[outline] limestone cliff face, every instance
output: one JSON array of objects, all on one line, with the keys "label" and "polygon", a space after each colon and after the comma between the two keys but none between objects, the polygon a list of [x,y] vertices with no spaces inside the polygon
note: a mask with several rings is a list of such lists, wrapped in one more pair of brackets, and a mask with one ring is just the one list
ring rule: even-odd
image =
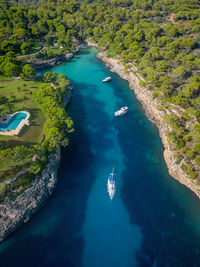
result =
[{"label": "limestone cliff face", "polygon": [[[22,224],[27,222],[31,217],[44,203],[54,191],[57,183],[57,173],[60,161],[60,146],[56,150],[55,154],[52,154],[49,158],[49,162],[46,167],[43,171],[41,175],[40,175],[34,179],[30,188],[25,191],[13,201],[6,199],[0,206],[0,242],[4,239],[22,225]],[[70,102],[72,94],[72,88],[69,88],[63,98],[63,101],[65,106]]]},{"label": "limestone cliff face", "polygon": [[[141,76],[137,72],[136,68],[133,70],[136,72],[126,72],[124,66],[119,59],[106,57],[104,52],[100,52],[96,57],[106,63],[107,68],[108,68],[113,72],[118,74],[122,78],[128,81],[130,88],[134,91],[137,98],[141,103],[144,109],[147,116],[157,127],[164,146],[164,156],[170,175],[189,188],[200,198],[200,187],[196,181],[189,178],[183,171],[180,166],[182,164],[176,165],[175,151],[173,151],[168,141],[166,135],[169,130],[167,125],[163,121],[163,117],[166,113],[163,111],[158,110],[157,105],[158,107],[158,102],[152,98],[152,93],[147,89],[139,85],[140,80],[143,80]],[[94,45],[91,42],[90,45]]]},{"label": "limestone cliff face", "polygon": [[55,154],[51,156],[51,158],[46,168],[42,173],[42,175],[38,177],[33,181],[32,186],[19,196],[15,201],[11,201],[7,199],[5,201],[0,207],[0,241],[1,241],[18,228],[22,224],[28,221],[32,215],[44,202],[51,195],[55,188],[57,181],[57,170],[59,165],[60,157],[60,148],[58,148]]}]

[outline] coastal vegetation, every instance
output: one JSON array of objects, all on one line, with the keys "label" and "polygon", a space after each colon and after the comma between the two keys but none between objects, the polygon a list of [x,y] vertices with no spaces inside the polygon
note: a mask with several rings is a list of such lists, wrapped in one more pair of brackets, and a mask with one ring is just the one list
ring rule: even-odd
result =
[{"label": "coastal vegetation", "polygon": [[4,81],[0,82],[1,97],[0,108],[1,114],[8,113],[12,113],[18,110],[26,110],[30,112],[31,116],[31,123],[30,127],[26,126],[22,130],[18,136],[0,136],[0,191],[1,201],[6,196],[12,199],[19,195],[26,189],[31,186],[31,183],[35,176],[40,173],[45,165],[47,164],[49,155],[60,145],[65,146],[68,144],[68,139],[67,134],[73,131],[73,123],[64,108],[63,103],[63,98],[69,89],[70,84],[65,75],[58,75],[55,73],[51,73],[47,80],[48,72],[44,77],[43,81],[30,81],[18,80]]},{"label": "coastal vegetation", "polygon": [[[45,59],[73,51],[78,43],[82,42],[88,38],[96,42],[101,50],[105,51],[107,56],[119,58],[125,66],[127,71],[133,71],[142,75],[141,85],[146,87],[151,92],[154,99],[156,99],[158,108],[164,112],[164,121],[168,126],[168,141],[176,154],[176,163],[181,165],[182,170],[192,179],[197,179],[200,168],[200,81],[199,73],[200,65],[200,24],[199,1],[167,0],[162,1],[152,0],[129,1],[123,0],[87,1],[45,0],[37,1],[38,7],[34,5],[36,1],[14,1],[0,2],[0,71],[3,79],[20,76],[26,80],[2,81],[0,104],[1,114],[17,110],[20,104],[28,109],[38,109],[37,114],[30,110],[35,118],[40,126],[36,135],[31,134],[31,127],[29,131],[25,131],[19,138],[1,137],[1,177],[6,177],[8,173],[14,173],[12,169],[29,169],[28,173],[38,173],[46,163],[48,154],[59,145],[68,145],[67,133],[73,130],[73,124],[62,106],[62,97],[70,83],[65,76],[47,73],[42,81],[35,81],[35,71],[31,65],[34,60]],[[5,195],[6,187],[1,182],[0,187],[1,195]],[[12,81],[15,86],[14,92],[3,90],[7,86],[12,91]],[[24,153],[28,155],[24,160],[18,156]],[[10,146],[15,149],[9,152]],[[20,59],[21,55],[28,56]],[[5,155],[10,154],[9,160]],[[38,146],[41,141],[42,145]]]}]

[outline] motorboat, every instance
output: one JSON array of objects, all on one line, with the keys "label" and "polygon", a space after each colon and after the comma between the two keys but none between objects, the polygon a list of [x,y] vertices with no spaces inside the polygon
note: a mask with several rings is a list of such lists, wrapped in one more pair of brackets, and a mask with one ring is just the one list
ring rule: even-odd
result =
[{"label": "motorboat", "polygon": [[108,77],[103,80],[101,81],[103,82],[107,82],[113,79],[110,77]]},{"label": "motorboat", "polygon": [[107,189],[110,199],[112,200],[115,194],[116,190],[116,181],[114,175],[114,168],[110,174],[109,173],[107,184]]},{"label": "motorboat", "polygon": [[114,111],[114,116],[120,116],[126,114],[128,111],[128,107],[126,106],[123,107],[119,109],[121,110],[119,110],[115,112]]}]

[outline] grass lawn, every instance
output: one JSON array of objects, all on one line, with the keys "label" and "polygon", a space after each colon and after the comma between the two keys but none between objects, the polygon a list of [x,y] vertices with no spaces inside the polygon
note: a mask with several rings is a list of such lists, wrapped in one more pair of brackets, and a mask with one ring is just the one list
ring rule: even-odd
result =
[{"label": "grass lawn", "polygon": [[25,125],[18,136],[14,137],[0,135],[0,141],[4,141],[9,142],[7,143],[11,145],[20,144],[18,145],[38,144],[42,141],[43,133],[43,128],[45,121],[45,117],[42,111],[39,106],[35,101],[31,91],[36,89],[40,83],[39,82],[19,80],[12,80],[8,81],[0,81],[0,96],[4,96],[8,98],[13,102],[12,112],[11,112],[6,104],[0,105],[0,114],[8,113],[12,113],[17,111],[25,110],[29,111],[31,115],[30,120],[31,123],[29,127]]}]

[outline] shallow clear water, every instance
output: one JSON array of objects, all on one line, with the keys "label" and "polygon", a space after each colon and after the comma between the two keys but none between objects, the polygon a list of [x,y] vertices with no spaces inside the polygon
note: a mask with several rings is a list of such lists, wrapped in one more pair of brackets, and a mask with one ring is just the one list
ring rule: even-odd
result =
[{"label": "shallow clear water", "polygon": [[[75,132],[71,137],[71,145],[63,150],[56,191],[43,208],[25,225],[0,245],[0,266],[80,266],[87,267],[114,266],[118,267],[141,266],[200,266],[200,201],[192,192],[169,176],[163,158],[163,147],[157,131],[147,119],[141,107],[127,83],[114,74],[107,70],[104,64],[96,59],[96,51],[92,49],[85,49],[74,58],[71,62],[51,69],[56,72],[66,74],[71,81],[74,87],[73,99],[68,110],[74,120]],[[115,167],[117,183],[116,195],[111,203],[106,189],[107,177],[113,166]],[[129,106],[129,111],[124,117],[114,117],[113,112],[125,105]],[[110,75],[114,79],[109,83],[102,83],[102,79]]]},{"label": "shallow clear water", "polygon": [[15,130],[17,128],[21,121],[27,117],[27,114],[23,112],[19,112],[21,113],[18,113],[12,116],[10,120],[6,123],[0,123],[0,131],[2,132],[6,132],[8,130]]}]

